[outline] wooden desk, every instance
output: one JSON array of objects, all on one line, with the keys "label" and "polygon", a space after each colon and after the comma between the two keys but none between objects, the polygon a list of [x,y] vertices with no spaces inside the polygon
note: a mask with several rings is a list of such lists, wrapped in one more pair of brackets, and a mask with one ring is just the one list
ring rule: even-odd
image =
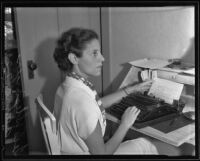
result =
[{"label": "wooden desk", "polygon": [[[131,128],[131,129],[139,132],[148,136],[152,137],[161,141],[177,147],[186,142],[190,143],[194,145],[195,145],[195,140],[194,142],[195,134],[195,124],[193,123],[188,125],[171,132],[167,133],[164,133],[153,128],[149,126],[139,129],[132,127]],[[116,123],[117,123],[121,122],[115,117],[107,113],[106,114],[107,119]]]}]

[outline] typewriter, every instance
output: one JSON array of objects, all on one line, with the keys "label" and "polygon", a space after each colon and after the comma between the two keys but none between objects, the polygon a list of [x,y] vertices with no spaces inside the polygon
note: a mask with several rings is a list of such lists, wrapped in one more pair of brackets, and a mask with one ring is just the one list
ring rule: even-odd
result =
[{"label": "typewriter", "polygon": [[156,123],[157,123],[171,119],[180,115],[182,111],[185,104],[183,102],[179,101],[174,101],[173,105],[164,102],[162,99],[156,98],[152,96],[150,96],[145,93],[146,94],[137,93],[133,93],[125,97],[119,102],[115,104],[113,104],[110,108],[106,109],[106,112],[116,117],[120,120],[122,115],[127,108],[131,106],[135,106],[140,109],[140,112],[133,126],[137,128],[142,128],[146,126],[152,125]]}]

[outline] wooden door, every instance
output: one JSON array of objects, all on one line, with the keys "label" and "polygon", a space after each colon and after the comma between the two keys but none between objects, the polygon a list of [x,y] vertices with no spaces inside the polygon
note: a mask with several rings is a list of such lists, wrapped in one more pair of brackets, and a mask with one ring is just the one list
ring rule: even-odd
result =
[{"label": "wooden door", "polygon": [[[56,88],[60,81],[60,73],[53,59],[54,42],[58,35],[57,14],[57,8],[16,8],[16,21],[17,35],[19,48],[19,52],[21,55],[21,63],[22,67],[23,79],[24,90],[26,101],[26,105],[29,109],[27,115],[27,129],[29,141],[29,147],[30,151],[37,151],[44,150],[45,145],[44,144],[39,122],[38,117],[37,108],[35,103],[35,99],[40,92],[44,94],[45,104],[50,108],[52,108],[54,95]],[[32,79],[29,78],[28,73],[27,63],[30,59],[37,65],[37,69],[33,71],[34,75]]]},{"label": "wooden door", "polygon": [[[22,77],[23,85],[24,85],[23,89],[25,94],[26,102],[26,106],[28,107],[27,120],[27,130],[29,143],[29,147],[30,151],[45,151],[45,145],[42,134],[38,118],[37,107],[35,103],[35,99],[40,92],[44,95],[44,102],[51,111],[53,109],[54,95],[57,87],[61,81],[61,74],[56,64],[53,59],[53,53],[55,46],[55,42],[59,35],[64,31],[72,27],[76,26],[91,28],[100,33],[100,27],[99,12],[98,8],[72,8],[68,7],[62,8],[55,8],[57,7],[47,8],[38,7],[36,8],[25,7],[23,8],[15,8],[17,37],[18,41],[19,51],[20,56],[21,54]],[[27,65],[28,61],[31,61],[37,65],[37,68],[33,72],[34,75],[33,78],[29,78],[28,69]],[[102,83],[101,76],[93,80],[99,92],[101,92]]]}]

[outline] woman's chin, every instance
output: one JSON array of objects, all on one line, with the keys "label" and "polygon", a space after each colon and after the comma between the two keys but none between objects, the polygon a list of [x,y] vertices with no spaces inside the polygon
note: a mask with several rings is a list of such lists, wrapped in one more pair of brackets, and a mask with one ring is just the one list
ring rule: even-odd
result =
[{"label": "woman's chin", "polygon": [[101,75],[101,72],[97,73],[93,76],[95,76],[97,77]]},{"label": "woman's chin", "polygon": [[98,72],[91,74],[96,77],[101,75],[101,71],[96,71]]},{"label": "woman's chin", "polygon": [[87,75],[89,76],[93,76],[96,77],[101,75],[101,69],[100,68],[96,70],[89,73],[89,71]]}]

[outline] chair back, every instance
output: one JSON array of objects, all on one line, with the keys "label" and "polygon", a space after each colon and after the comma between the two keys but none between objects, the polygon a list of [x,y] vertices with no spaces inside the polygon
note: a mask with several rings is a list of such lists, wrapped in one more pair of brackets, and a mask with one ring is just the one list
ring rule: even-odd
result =
[{"label": "chair back", "polygon": [[[53,155],[60,154],[60,146],[57,132],[56,127],[56,118],[54,116],[45,105],[44,106],[42,94],[39,94],[39,95],[36,99],[38,103],[40,108],[39,112],[39,116],[42,129],[43,134],[48,152],[49,155]],[[46,115],[42,115],[43,112]],[[42,110],[42,114],[41,112]]]}]

